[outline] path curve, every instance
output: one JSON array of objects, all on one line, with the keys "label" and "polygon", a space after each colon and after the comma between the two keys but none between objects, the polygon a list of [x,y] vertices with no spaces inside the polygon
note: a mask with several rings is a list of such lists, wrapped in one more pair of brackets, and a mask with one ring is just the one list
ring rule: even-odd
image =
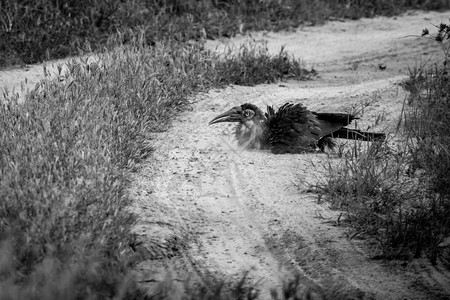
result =
[{"label": "path curve", "polygon": [[[413,263],[403,267],[394,262],[386,263],[370,259],[372,250],[362,241],[348,239],[344,228],[332,225],[340,214],[319,203],[316,195],[305,192],[306,183],[315,183],[322,175],[320,166],[327,160],[325,154],[279,155],[258,151],[241,151],[232,138],[233,124],[206,125],[214,116],[234,106],[247,102],[263,107],[267,104],[279,106],[288,101],[301,102],[315,111],[345,111],[364,106],[363,116],[359,122],[360,127],[371,126],[376,118],[382,114],[385,122],[373,130],[393,131],[406,93],[398,86],[407,76],[409,67],[429,59],[438,61],[441,49],[433,41],[409,36],[418,34],[432,22],[438,23],[447,19],[448,13],[412,12],[396,18],[380,18],[343,22],[330,22],[323,26],[309,27],[286,33],[253,33],[251,39],[267,39],[269,50],[276,54],[283,44],[288,51],[314,65],[320,76],[312,81],[283,83],[250,87],[231,86],[222,90],[214,90],[193,99],[192,109],[178,117],[170,130],[155,137],[159,143],[155,156],[158,164],[145,167],[140,173],[152,178],[144,181],[137,174],[135,191],[151,186],[151,195],[137,198],[137,209],[142,217],[142,239],[160,233],[166,243],[182,227],[187,237],[182,243],[175,241],[171,245],[178,249],[170,260],[148,261],[141,264],[141,271],[171,266],[175,282],[183,282],[189,276],[209,286],[221,280],[236,281],[240,279],[244,271],[249,270],[248,280],[258,285],[262,299],[270,299],[270,289],[280,289],[284,278],[300,273],[302,289],[313,291],[316,299],[444,299],[450,295],[448,273],[429,267],[426,262]],[[250,37],[238,37],[227,41],[208,43],[211,49],[222,49],[225,43],[244,43]],[[138,206],[156,204],[161,209],[144,216]],[[146,225],[147,220],[166,220],[167,225]],[[155,243],[146,243],[147,250],[154,251]],[[378,64],[386,64],[386,70],[379,69]]]}]

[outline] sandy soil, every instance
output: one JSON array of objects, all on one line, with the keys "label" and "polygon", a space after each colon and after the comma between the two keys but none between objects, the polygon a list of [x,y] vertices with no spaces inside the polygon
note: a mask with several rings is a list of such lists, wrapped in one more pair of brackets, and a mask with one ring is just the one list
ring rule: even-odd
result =
[{"label": "sandy soil", "polygon": [[[323,26],[301,28],[293,32],[269,33],[253,33],[251,39],[268,41],[269,50],[276,55],[283,44],[287,50],[317,70],[321,76],[312,81],[300,82],[289,81],[277,84],[252,87],[231,86],[223,90],[215,90],[193,99],[192,110],[179,116],[169,131],[156,136],[158,146],[155,157],[158,164],[151,163],[143,168],[135,179],[136,209],[142,218],[138,230],[150,257],[173,255],[171,259],[150,260],[141,265],[141,270],[172,267],[173,279],[179,286],[188,277],[208,285],[221,280],[238,280],[245,270],[249,270],[249,281],[258,284],[262,299],[270,299],[270,288],[280,288],[285,277],[296,273],[301,274],[301,288],[315,291],[318,299],[322,297],[348,299],[444,299],[450,297],[450,276],[439,268],[432,268],[424,261],[405,263],[372,260],[378,249],[368,246],[366,241],[347,239],[345,227],[333,226],[340,212],[331,210],[327,205],[318,203],[317,195],[305,192],[308,183],[314,183],[323,178],[320,165],[328,160],[325,154],[275,155],[265,152],[243,151],[238,149],[232,137],[234,125],[221,124],[213,126],[206,125],[214,116],[234,106],[247,102],[263,107],[267,104],[279,106],[288,101],[300,102],[317,111],[348,111],[369,104],[364,110],[359,125],[364,128],[372,125],[376,117],[382,115],[385,121],[373,129],[393,132],[406,93],[397,85],[408,76],[408,68],[429,60],[438,62],[442,49],[432,41],[417,37],[424,28],[448,19],[448,13],[432,13],[414,12],[395,18],[364,19],[359,21],[331,22]],[[248,41],[248,35],[229,40],[210,42],[208,46],[219,51],[228,43],[239,45]],[[143,278],[157,280],[163,275],[156,273]],[[387,65],[385,71],[379,68],[379,64]],[[322,294],[319,286],[328,291]]]},{"label": "sandy soil", "polygon": [[[279,289],[287,277],[300,274],[300,289],[314,291],[314,299],[448,299],[450,295],[450,275],[440,266],[432,267],[424,260],[405,262],[371,260],[378,250],[364,240],[348,239],[345,228],[335,225],[340,213],[319,202],[317,196],[307,192],[307,186],[324,178],[320,166],[328,160],[326,154],[276,155],[267,152],[241,151],[232,139],[233,125],[222,124],[207,126],[208,122],[216,115],[234,106],[247,102],[263,107],[267,104],[279,106],[288,101],[300,102],[317,111],[347,111],[365,106],[358,124],[362,128],[370,127],[374,130],[393,132],[402,103],[407,95],[398,84],[407,77],[408,68],[425,61],[438,62],[442,50],[434,41],[417,37],[425,27],[447,21],[450,13],[412,12],[395,18],[380,18],[341,22],[330,22],[323,26],[301,28],[292,32],[270,33],[253,33],[251,38],[267,40],[270,51],[277,53],[282,45],[291,53],[319,71],[319,77],[311,81],[299,82],[291,81],[253,87],[231,86],[222,90],[213,90],[192,100],[192,110],[178,116],[168,131],[155,134],[156,151],[152,159],[133,175],[132,193],[136,200],[133,209],[141,216],[136,230],[140,239],[139,253],[146,259],[139,267],[140,281],[153,293],[158,282],[170,275],[171,298],[179,298],[186,281],[212,285],[222,280],[229,282],[240,280],[244,271],[249,271],[247,280],[257,285],[262,299],[270,299],[270,289]],[[42,73],[42,67],[31,67],[27,70],[8,70],[0,72],[0,86],[18,86],[17,78],[30,77],[36,68]],[[220,50],[228,42],[239,44],[247,41],[249,36],[242,36],[231,40],[210,42],[207,47]],[[380,126],[371,126],[379,115],[385,120]],[[381,70],[379,64],[385,65],[387,69]]]}]

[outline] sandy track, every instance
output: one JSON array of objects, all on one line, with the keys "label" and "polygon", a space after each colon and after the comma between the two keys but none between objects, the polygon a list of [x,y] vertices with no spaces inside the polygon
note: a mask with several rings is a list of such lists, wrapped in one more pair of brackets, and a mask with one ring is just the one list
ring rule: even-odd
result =
[{"label": "sandy track", "polygon": [[[151,190],[151,194],[137,197],[136,208],[141,216],[141,236],[148,251],[166,253],[168,248],[175,249],[173,258],[149,261],[141,264],[141,271],[171,267],[178,286],[188,277],[210,285],[220,280],[237,281],[245,270],[249,270],[249,281],[258,284],[262,299],[269,299],[271,288],[279,289],[284,277],[299,273],[303,287],[315,291],[316,298],[367,299],[443,299],[450,295],[445,283],[450,282],[447,274],[422,263],[414,263],[401,266],[397,262],[385,263],[370,259],[376,250],[367,246],[364,241],[347,239],[344,228],[333,225],[340,212],[330,210],[326,204],[319,204],[316,195],[305,192],[305,187],[321,178],[320,166],[327,160],[325,154],[275,155],[266,152],[244,151],[237,148],[232,138],[233,125],[222,124],[211,126],[206,125],[214,116],[234,106],[247,102],[263,107],[267,104],[279,106],[288,101],[300,102],[317,111],[348,111],[369,102],[358,125],[369,127],[380,114],[386,121],[375,130],[393,131],[405,94],[398,84],[406,77],[408,67],[421,60],[438,60],[440,48],[431,41],[407,36],[420,33],[430,22],[438,23],[447,19],[447,13],[415,13],[394,19],[380,18],[348,22],[332,22],[324,26],[307,28],[290,33],[260,33],[251,35],[256,39],[267,39],[269,49],[276,53],[284,43],[288,51],[310,63],[319,71],[320,77],[312,81],[302,82],[284,82],[280,84],[251,87],[231,86],[223,90],[212,91],[193,100],[192,110],[179,116],[170,130],[155,137],[159,145],[155,154],[158,163],[152,167],[148,166],[136,175],[135,193],[145,186]],[[141,205],[152,206],[153,212],[142,214]],[[213,41],[208,47],[221,49],[223,44]],[[245,36],[231,40],[238,44],[246,41]],[[383,71],[378,68],[379,63],[387,64],[387,69]],[[147,278],[160,278],[162,274],[157,272]],[[181,234],[185,240],[176,239]],[[165,246],[160,250],[161,240]]]},{"label": "sandy track", "polygon": [[[302,284],[314,289],[318,284],[345,299],[352,297],[396,299],[403,297],[410,299],[425,299],[430,293],[425,286],[424,292],[412,286],[418,276],[415,269],[396,269],[370,259],[371,253],[356,241],[347,239],[344,228],[332,226],[340,212],[329,210],[326,205],[317,203],[317,195],[303,192],[297,185],[305,187],[320,178],[320,165],[328,159],[324,154],[290,155],[275,155],[266,152],[242,151],[236,147],[230,137],[234,126],[207,127],[207,123],[215,114],[239,103],[250,101],[257,104],[268,102],[278,105],[291,98],[285,88],[274,92],[274,86],[264,85],[256,87],[231,87],[219,92],[212,92],[195,102],[191,112],[180,117],[169,131],[162,134],[157,152],[161,154],[159,166],[152,170],[143,169],[142,174],[154,174],[147,183],[152,184],[152,196],[140,198],[140,204],[152,205],[156,202],[166,210],[151,213],[148,217],[142,215],[142,224],[156,219],[169,225],[156,230],[154,225],[150,235],[161,235],[165,242],[178,234],[175,228],[182,228],[194,235],[184,245],[182,259],[176,255],[169,264],[173,264],[180,281],[184,280],[186,275],[180,275],[186,270],[193,272],[206,284],[212,284],[220,280],[238,280],[245,270],[250,270],[249,279],[260,287],[263,300],[269,298],[271,288],[279,288],[284,277],[297,273],[302,274]],[[363,93],[371,94],[376,85],[387,86],[396,94],[396,88],[389,79],[382,83],[378,80],[361,84],[349,89],[345,86],[334,89],[337,95],[345,94],[342,99],[355,99],[355,95],[364,98]],[[326,94],[327,86],[293,89],[296,93],[309,95],[308,91],[314,90],[311,100],[302,99],[310,107],[319,95]],[[141,269],[152,268],[161,263],[153,261],[142,264]],[[142,239],[150,232],[143,231]],[[178,241],[173,241],[173,246],[178,247]],[[140,186],[147,184],[138,179]],[[146,247],[156,247],[150,243]],[[409,276],[402,272],[412,272]]]},{"label": "sandy track", "polygon": [[[178,298],[186,281],[211,285],[221,280],[231,282],[239,280],[245,270],[249,271],[248,281],[258,284],[262,299],[270,299],[270,289],[281,287],[283,279],[298,273],[301,279],[301,287],[315,291],[316,299],[448,299],[450,295],[450,277],[441,267],[433,268],[421,260],[407,263],[374,261],[370,257],[377,251],[368,246],[365,240],[347,239],[345,228],[334,226],[340,212],[330,210],[326,204],[319,204],[316,195],[305,192],[305,186],[322,178],[321,166],[327,159],[324,154],[276,155],[265,152],[243,151],[237,148],[232,138],[233,125],[220,124],[212,126],[207,125],[214,115],[247,101],[263,107],[267,104],[279,106],[288,101],[301,102],[316,111],[348,111],[369,104],[364,110],[358,124],[364,128],[370,126],[378,116],[383,115],[384,123],[372,129],[393,132],[405,93],[397,84],[407,77],[408,66],[413,66],[420,61],[438,61],[440,49],[434,42],[407,35],[419,35],[424,27],[448,20],[449,13],[430,13],[416,12],[395,18],[381,18],[342,22],[331,22],[323,26],[307,27],[289,33],[254,33],[252,38],[268,40],[269,50],[276,54],[282,46],[317,70],[321,76],[312,81],[283,83],[250,87],[231,86],[223,90],[213,90],[192,100],[192,110],[178,116],[168,131],[155,134],[156,151],[148,164],[144,164],[139,172],[134,174],[131,192],[135,199],[134,209],[140,218],[136,230],[142,243],[139,252],[146,260],[139,265],[140,280],[151,292],[170,269],[172,277],[171,298]],[[32,66],[26,70],[8,70],[0,72],[0,86],[19,87],[20,81],[27,77],[29,86],[43,77],[42,66]],[[207,45],[212,49],[223,47],[223,42],[212,42]],[[245,42],[246,36],[231,40],[235,43]],[[378,68],[380,62],[388,67],[383,71]]]}]

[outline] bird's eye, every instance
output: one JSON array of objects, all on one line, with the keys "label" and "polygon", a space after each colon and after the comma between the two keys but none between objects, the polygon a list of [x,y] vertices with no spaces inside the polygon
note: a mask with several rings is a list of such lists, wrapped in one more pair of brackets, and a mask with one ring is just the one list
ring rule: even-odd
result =
[{"label": "bird's eye", "polygon": [[244,116],[246,117],[250,116],[250,112],[247,110],[245,111],[244,112]]}]

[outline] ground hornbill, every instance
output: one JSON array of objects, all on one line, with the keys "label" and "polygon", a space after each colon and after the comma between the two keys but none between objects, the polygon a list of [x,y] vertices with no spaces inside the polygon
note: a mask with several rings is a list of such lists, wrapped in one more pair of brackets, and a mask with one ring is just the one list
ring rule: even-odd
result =
[{"label": "ground hornbill", "polygon": [[320,113],[308,110],[301,104],[295,104],[285,103],[276,113],[272,106],[267,106],[267,112],[265,113],[255,105],[247,103],[240,106],[234,107],[228,111],[215,117],[209,124],[213,124],[221,122],[238,122],[235,133],[239,146],[247,149],[270,150],[275,154],[290,153],[300,153],[313,150],[317,148],[324,151],[326,147],[331,148],[335,147],[335,142],[333,138],[342,138],[368,141],[381,140],[385,139],[385,133],[373,133],[345,127],[353,120],[358,118],[351,114],[343,113]]}]

